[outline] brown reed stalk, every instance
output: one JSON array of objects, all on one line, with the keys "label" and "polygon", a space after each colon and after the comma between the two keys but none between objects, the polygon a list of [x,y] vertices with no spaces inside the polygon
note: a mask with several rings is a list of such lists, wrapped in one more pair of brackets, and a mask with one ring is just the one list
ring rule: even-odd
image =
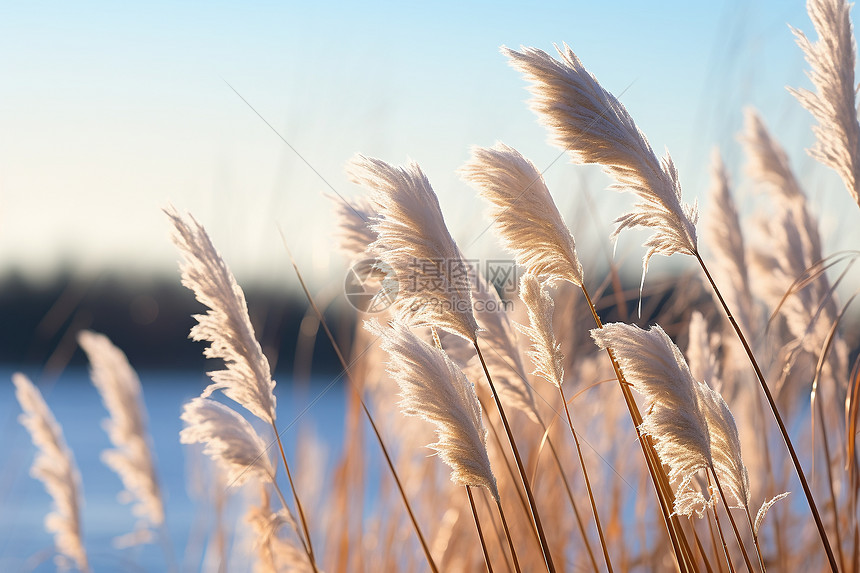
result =
[{"label": "brown reed stalk", "polygon": [[580,532],[583,538],[587,553],[593,568],[595,572],[600,571],[590,543],[588,539],[586,530],[578,507],[575,501],[573,494],[568,483],[556,449],[550,437],[547,435],[547,444],[558,469],[567,495],[573,509]]},{"label": "brown reed stalk", "polygon": [[791,440],[768,385],[753,353],[751,348],[699,253],[695,252],[694,254],[719,301],[725,314],[741,343],[755,372],[758,381],[777,424],[789,454],[796,473],[799,479],[807,501],[813,516],[821,541],[826,553],[830,568],[835,573],[839,570],[823,523],[810,488]]},{"label": "brown reed stalk", "polygon": [[512,450],[523,487],[528,501],[532,523],[537,531],[547,570],[551,573],[555,573],[555,568],[537,508],[532,490],[509,424],[499,397],[476,337],[472,341],[484,371]]},{"label": "brown reed stalk", "polygon": [[521,571],[517,555],[512,539],[506,518],[500,500],[496,500],[499,513],[510,549],[514,565],[517,573],[521,573]]},{"label": "brown reed stalk", "polygon": [[[651,437],[641,434],[640,430],[643,420],[640,412],[613,352],[607,347],[607,353],[610,358],[626,404],[634,425],[638,440],[642,448],[648,470],[654,485],[659,505],[676,558],[677,565],[682,572],[698,570],[684,532],[680,525],[677,515],[673,514],[674,497],[667,477],[653,447]],[[584,284],[580,287],[591,311],[595,323],[598,328],[603,328],[603,324],[597,313],[596,308]]]},{"label": "brown reed stalk", "polygon": [[[723,548],[725,558],[728,565],[731,573],[736,573],[736,571],[730,557],[728,550],[726,541],[723,532],[719,516],[717,512],[717,507],[713,506],[711,509],[713,513],[716,523],[720,540]],[[708,482],[710,485],[710,476],[708,476]]]},{"label": "brown reed stalk", "polygon": [[578,436],[574,427],[562,386],[558,386],[570,430],[573,437],[590,502],[606,564],[609,572],[612,573],[613,569],[602,527],[600,522],[599,515],[594,498],[591,485]]},{"label": "brown reed stalk", "polygon": [[488,573],[493,573],[493,570],[482,530],[471,490],[471,486],[468,485],[464,486],[467,493],[472,513],[478,534]]},{"label": "brown reed stalk", "polygon": [[[438,569],[432,556],[418,523],[383,439],[369,410],[362,396],[357,392],[358,399],[376,437],[410,519],[432,573],[438,573]],[[353,385],[351,370],[322,313],[317,306],[305,283],[302,275],[282,233],[281,234],[283,243],[304,293],[309,303],[314,310],[341,364],[348,381]]]},{"label": "brown reed stalk", "polygon": [[[753,572],[753,566],[750,559],[735,521],[731,513],[729,503],[721,485],[720,481],[714,468],[711,465],[709,468],[713,476],[717,489],[725,507],[726,513],[728,516],[733,530],[739,545],[746,565],[749,571]],[[764,563],[759,552],[759,558],[761,562],[762,571],[764,571]]]}]

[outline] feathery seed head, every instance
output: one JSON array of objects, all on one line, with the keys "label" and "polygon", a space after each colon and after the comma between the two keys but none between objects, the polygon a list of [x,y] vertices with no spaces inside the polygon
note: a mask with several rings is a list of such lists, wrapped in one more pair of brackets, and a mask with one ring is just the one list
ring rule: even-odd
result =
[{"label": "feathery seed head", "polygon": [[365,328],[382,339],[381,346],[389,355],[388,371],[397,382],[401,391],[400,405],[404,414],[418,417],[435,424],[438,441],[430,445],[452,469],[451,479],[458,484],[485,487],[498,501],[499,493],[486,448],[486,430],[482,424],[481,408],[473,385],[442,350],[425,342],[412,333],[407,325],[399,321],[392,321],[389,327],[381,327],[377,321],[365,321]]},{"label": "feathery seed head", "polygon": [[208,373],[213,382],[201,395],[206,398],[219,389],[264,421],[274,423],[276,416],[275,382],[272,378],[269,364],[254,333],[243,292],[202,226],[190,215],[182,216],[173,208],[164,210],[174,227],[173,241],[185,259],[180,265],[183,285],[193,291],[198,301],[210,309],[206,314],[193,316],[199,322],[191,330],[190,339],[212,343],[204,351],[205,357],[223,359],[227,368]]},{"label": "feathery seed head", "polygon": [[473,147],[472,158],[460,170],[462,177],[476,188],[480,195],[491,203],[490,215],[505,248],[515,255],[517,264],[526,267],[527,272],[547,277],[551,280],[566,280],[578,286],[583,283],[582,268],[577,255],[573,237],[564,222],[546,185],[541,174],[533,164],[514,149],[499,142],[492,148]]},{"label": "feathery seed head", "polygon": [[694,255],[697,251],[696,223],[698,218],[696,206],[683,203],[678,175],[670,156],[658,159],[647,140],[622,104],[600,85],[567,45],[558,50],[560,61],[537,48],[524,48],[519,52],[503,47],[502,51],[510,60],[510,64],[531,82],[532,107],[550,133],[552,143],[568,152],[576,163],[597,163],[616,181],[615,189],[632,191],[642,201],[636,205],[637,209],[618,218],[614,238],[624,229],[640,226],[652,228],[655,232],[645,244],[648,249],[643,262],[643,279],[650,257],[655,254],[670,255],[678,252]]},{"label": "feathery seed head", "polygon": [[518,329],[532,341],[532,348],[528,353],[535,366],[534,374],[538,375],[559,388],[564,381],[564,356],[562,352],[560,343],[556,340],[552,325],[554,308],[554,301],[535,275],[527,273],[522,276],[520,284],[520,296],[526,306],[529,318],[530,326],[517,324]]},{"label": "feathery seed head", "polygon": [[41,481],[54,502],[53,509],[45,518],[45,529],[53,534],[58,556],[57,565],[62,569],[67,569],[70,561],[81,571],[89,571],[87,555],[83,544],[81,529],[82,493],[81,477],[72,453],[65,441],[62,430],[36,386],[23,374],[17,373],[12,376],[18,402],[23,412],[19,418],[20,423],[27,429],[37,450],[31,470],[31,476]]},{"label": "feathery seed head", "polygon": [[85,329],[78,334],[78,342],[86,353],[91,366],[91,379],[99,392],[110,415],[106,428],[111,442],[115,448],[103,451],[102,459],[121,479],[125,488],[137,501],[133,509],[135,515],[145,518],[153,526],[158,527],[164,522],[164,510],[151,449],[139,378],[122,351],[105,336]]},{"label": "feathery seed head", "polygon": [[208,398],[198,397],[185,404],[181,418],[185,424],[180,433],[180,442],[184,444],[200,443],[204,445],[203,452],[223,467],[226,472],[231,485],[238,487],[254,476],[270,481],[274,479],[274,469],[268,456],[266,444],[247,420],[229,407]]},{"label": "feathery seed head", "polygon": [[371,227],[377,237],[370,247],[395,273],[399,285],[395,307],[402,319],[415,326],[436,326],[473,342],[479,328],[473,314],[469,269],[447,228],[436,196],[426,176],[415,161],[404,167],[395,167],[383,161],[358,155],[349,163],[348,172],[354,182],[373,191],[373,204],[379,215]]}]

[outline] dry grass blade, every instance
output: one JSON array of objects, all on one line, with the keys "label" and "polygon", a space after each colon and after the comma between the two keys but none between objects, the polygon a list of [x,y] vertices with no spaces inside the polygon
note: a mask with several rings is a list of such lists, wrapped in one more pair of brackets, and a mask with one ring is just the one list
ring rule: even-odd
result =
[{"label": "dry grass blade", "polygon": [[65,441],[62,430],[35,385],[24,374],[16,373],[12,378],[17,399],[23,411],[18,420],[28,431],[38,451],[31,468],[31,475],[43,483],[54,504],[53,511],[45,517],[45,530],[54,534],[58,567],[65,570],[71,563],[84,573],[90,570],[81,532],[82,489],[80,475],[72,453]]}]

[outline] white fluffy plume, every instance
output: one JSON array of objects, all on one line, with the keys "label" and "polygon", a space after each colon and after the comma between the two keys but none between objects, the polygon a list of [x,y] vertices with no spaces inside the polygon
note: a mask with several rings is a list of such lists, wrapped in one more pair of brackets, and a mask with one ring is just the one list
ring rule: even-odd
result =
[{"label": "white fluffy plume", "polygon": [[210,399],[198,397],[185,404],[181,417],[185,426],[180,433],[180,442],[184,444],[200,443],[204,445],[204,453],[210,457],[224,468],[230,485],[239,486],[252,477],[259,477],[267,482],[274,481],[274,469],[267,453],[266,444],[247,420],[229,407]]},{"label": "white fluffy plume", "polygon": [[[502,301],[493,285],[476,272],[473,276],[474,286],[472,296],[475,303],[475,317],[480,328],[480,342],[489,371],[492,372],[494,383],[503,403],[525,413],[534,421],[539,423],[541,418],[536,405],[534,395],[528,381],[520,350],[518,339],[505,307],[513,304],[509,301]],[[478,379],[484,376],[483,368],[472,344],[460,337],[451,335],[442,338],[445,350],[449,357],[462,368],[468,379]]]},{"label": "white fluffy plume", "polygon": [[430,445],[452,469],[451,479],[457,484],[484,487],[498,500],[499,494],[486,449],[486,430],[483,426],[481,408],[473,386],[462,372],[448,357],[444,351],[421,340],[403,322],[395,321],[385,328],[375,321],[365,321],[365,328],[382,338],[381,346],[389,355],[389,372],[399,385],[401,392],[401,408],[404,414],[419,417],[435,424],[438,441]]},{"label": "white fluffy plume", "polygon": [[752,319],[754,312],[752,301],[744,240],[737,208],[733,199],[728,174],[719,152],[715,150],[712,155],[712,171],[710,188],[708,194],[709,208],[704,230],[708,245],[714,254],[715,270],[719,284],[731,285],[723,291],[729,307],[734,310],[734,314],[744,332],[751,333]]},{"label": "white fluffy plume", "polygon": [[854,73],[856,47],[849,12],[851,5],[844,0],[808,0],[807,9],[819,38],[818,42],[813,42],[801,31],[794,29],[798,44],[804,52],[811,69],[808,74],[815,88],[815,93],[805,89],[789,89],[820,124],[812,127],[817,140],[809,152],[814,158],[838,173],[855,202],[860,203],[860,128],[857,117],[856,89]]},{"label": "white fluffy plume", "polygon": [[562,385],[564,377],[564,356],[561,350],[561,345],[556,339],[552,324],[554,305],[552,298],[535,275],[527,273],[522,276],[520,283],[520,297],[526,306],[529,318],[530,326],[516,324],[519,330],[529,337],[532,343],[532,348],[528,353],[536,368],[534,373],[540,376],[557,387]]},{"label": "white fluffy plume", "polygon": [[376,217],[376,212],[368,199],[363,197],[347,200],[340,197],[329,197],[334,205],[337,222],[335,234],[340,251],[352,261],[371,256],[368,250],[369,245],[377,238],[370,226]]},{"label": "white fluffy plume", "polygon": [[207,397],[219,389],[264,421],[274,423],[276,416],[275,382],[272,378],[269,364],[254,333],[243,292],[202,226],[190,215],[182,216],[172,208],[165,211],[174,226],[173,241],[182,254],[184,259],[180,266],[182,273],[182,284],[193,291],[198,301],[210,309],[205,315],[194,315],[198,322],[191,330],[190,337],[196,341],[207,341],[212,344],[204,350],[205,357],[224,360],[226,368],[208,373],[214,382],[204,390],[202,397]]},{"label": "white fluffy plume", "polygon": [[563,220],[541,174],[533,164],[514,149],[499,142],[492,148],[473,147],[471,159],[459,170],[463,178],[475,187],[481,196],[488,200],[492,206],[490,214],[504,247],[514,254],[518,264],[526,267],[527,272],[547,277],[551,280],[562,279],[581,286],[583,279],[582,268],[577,255],[574,240]]},{"label": "white fluffy plume", "polygon": [[701,494],[694,490],[692,480],[698,470],[710,468],[729,489],[739,503],[746,504],[749,498],[746,471],[742,459],[736,425],[728,407],[717,392],[693,378],[681,352],[661,328],[656,325],[647,331],[627,324],[613,323],[590,332],[599,347],[613,350],[626,378],[646,399],[647,414],[642,425],[642,431],[655,437],[655,447],[661,460],[670,467],[669,478],[679,483],[676,494],[675,511],[681,515],[688,515],[695,511],[701,512],[704,504],[713,503],[713,498],[706,502]]},{"label": "white fluffy plume", "polygon": [[12,379],[16,389],[16,397],[23,411],[19,420],[30,434],[37,451],[31,470],[31,475],[42,482],[54,503],[53,511],[45,517],[46,531],[53,533],[58,554],[57,565],[65,570],[72,562],[80,571],[89,571],[87,555],[82,541],[81,524],[82,496],[81,478],[72,453],[66,443],[61,429],[39,391],[25,375],[16,372]]},{"label": "white fluffy plume", "polygon": [[558,50],[560,61],[537,48],[523,48],[521,52],[501,48],[513,67],[523,73],[532,84],[532,108],[550,132],[552,142],[570,153],[575,162],[599,164],[616,181],[615,189],[633,191],[641,200],[636,210],[619,217],[613,237],[626,228],[641,226],[652,228],[654,233],[645,244],[648,249],[644,258],[644,271],[651,256],[655,254],[671,255],[678,252],[692,254],[697,253],[697,237],[696,233],[697,209],[682,202],[680,185],[676,169],[669,155],[659,160],[646,138],[622,104],[599,83],[567,45]]},{"label": "white fluffy plume", "polygon": [[78,342],[86,353],[91,366],[90,375],[110,415],[104,426],[115,449],[104,450],[101,460],[119,475],[125,489],[136,501],[133,510],[135,516],[143,518],[153,527],[159,527],[164,521],[164,508],[154,462],[139,378],[122,351],[105,336],[91,331],[81,331],[78,335]]},{"label": "white fluffy plume", "polygon": [[402,319],[416,326],[437,326],[471,341],[475,339],[478,327],[473,314],[469,270],[447,228],[436,196],[426,176],[415,161],[404,167],[395,167],[381,160],[357,155],[348,166],[348,172],[353,181],[373,191],[373,204],[379,215],[372,227],[378,237],[370,247],[396,274],[398,285],[396,307]]}]

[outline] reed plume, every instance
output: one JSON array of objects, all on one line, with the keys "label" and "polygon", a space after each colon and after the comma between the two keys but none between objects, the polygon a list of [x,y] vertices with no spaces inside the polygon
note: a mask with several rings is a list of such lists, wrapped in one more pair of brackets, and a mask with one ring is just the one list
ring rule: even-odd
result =
[{"label": "reed plume", "polygon": [[226,472],[229,485],[240,486],[253,477],[258,477],[267,482],[274,482],[275,471],[267,453],[267,445],[249,422],[231,408],[207,398],[197,397],[185,404],[181,418],[185,424],[180,434],[180,442],[184,444],[201,443],[204,447],[203,452],[219,464]]},{"label": "reed plume", "polygon": [[631,191],[641,199],[635,210],[618,218],[613,238],[626,228],[643,226],[655,232],[646,242],[647,251],[643,261],[643,280],[650,258],[655,254],[669,255],[679,252],[694,255],[697,251],[697,208],[683,203],[677,171],[670,156],[659,159],[625,108],[616,97],[602,87],[567,45],[558,49],[560,61],[537,48],[524,48],[519,52],[503,47],[502,52],[510,59],[510,64],[531,82],[531,106],[551,135],[551,143],[567,151],[575,163],[597,163],[615,182],[614,189]]},{"label": "reed plume", "polygon": [[549,293],[544,289],[535,275],[527,273],[522,276],[520,283],[520,296],[526,306],[529,319],[529,325],[517,324],[517,328],[531,340],[532,348],[527,352],[535,366],[534,374],[539,376],[560,389],[564,379],[564,357],[561,351],[561,344],[557,341],[553,330],[552,321],[554,310],[553,300]]},{"label": "reed plume", "polygon": [[367,198],[361,197],[349,200],[345,200],[339,197],[331,197],[335,209],[336,225],[335,237],[340,251],[352,262],[370,255],[368,247],[377,238],[371,226],[377,214],[371,203]]},{"label": "reed plume", "polygon": [[419,338],[402,322],[392,321],[389,328],[384,328],[374,321],[369,321],[364,324],[370,332],[382,339],[381,346],[390,356],[388,371],[400,387],[401,395],[400,408],[405,415],[419,417],[434,424],[438,441],[430,446],[452,470],[451,480],[461,485],[485,487],[498,502],[499,493],[486,448],[486,430],[483,425],[480,406],[473,385],[442,350],[428,344]]},{"label": "reed plume", "polygon": [[552,279],[566,280],[576,285],[581,285],[583,281],[582,268],[577,255],[573,237],[564,222],[540,173],[534,165],[514,149],[502,143],[498,143],[492,148],[473,147],[471,159],[460,170],[462,177],[476,188],[480,195],[491,203],[490,215],[497,229],[503,246],[515,255],[517,264],[525,267],[527,272]]},{"label": "reed plume", "polygon": [[78,333],[78,342],[87,355],[90,365],[90,375],[111,417],[104,423],[110,440],[114,447],[101,453],[103,462],[119,475],[125,489],[136,501],[133,510],[134,515],[144,519],[153,527],[160,527],[164,522],[164,506],[158,481],[147,425],[147,418],[139,378],[122,351],[118,348],[104,335],[86,330]]},{"label": "reed plume", "polygon": [[164,210],[174,227],[172,238],[184,259],[180,266],[182,274],[182,284],[193,291],[198,301],[210,309],[206,314],[193,316],[199,322],[191,330],[190,339],[212,343],[203,352],[207,358],[223,359],[226,369],[209,372],[212,382],[200,396],[204,398],[221,389],[225,395],[243,406],[260,419],[273,424],[276,419],[276,399],[273,392],[275,385],[268,362],[254,334],[243,292],[202,226],[190,215],[182,216],[173,208]]},{"label": "reed plume", "polygon": [[12,376],[17,399],[23,412],[19,418],[20,422],[29,432],[37,453],[30,471],[31,476],[42,482],[53,501],[53,510],[45,517],[45,529],[53,534],[57,555],[56,564],[61,569],[68,569],[72,564],[84,573],[90,570],[87,555],[82,538],[81,515],[83,502],[81,478],[72,453],[65,441],[62,430],[36,386],[23,374],[17,373]]},{"label": "reed plume", "polygon": [[748,480],[742,459],[736,425],[728,407],[717,392],[693,378],[685,359],[678,348],[657,324],[647,331],[631,325],[613,323],[591,331],[597,346],[612,349],[627,379],[646,399],[648,413],[643,420],[642,431],[656,439],[655,446],[661,459],[670,469],[669,478],[679,483],[676,495],[675,511],[681,515],[690,515],[695,509],[701,514],[704,505],[711,503],[693,488],[693,478],[698,470],[708,468],[730,485],[730,490],[740,504],[748,503]]},{"label": "reed plume", "polygon": [[751,332],[755,310],[751,291],[745,242],[736,205],[731,192],[731,186],[725,165],[718,150],[712,152],[711,181],[708,194],[709,211],[704,223],[704,233],[714,258],[715,274],[722,284],[730,285],[724,293],[730,308],[735,311],[735,317],[744,332]]},{"label": "reed plume", "polygon": [[851,5],[844,0],[807,0],[807,10],[819,37],[817,42],[811,41],[802,31],[792,28],[798,44],[803,51],[811,68],[807,74],[815,88],[815,92],[800,88],[789,90],[819,123],[812,128],[817,140],[809,152],[812,157],[837,172],[854,200],[860,206],[860,128],[857,117],[857,88],[854,75],[856,52],[856,45],[849,13]]},{"label": "reed plume", "polygon": [[353,181],[373,191],[373,205],[379,214],[370,228],[376,233],[376,240],[369,246],[396,274],[398,285],[397,299],[395,305],[401,318],[416,326],[437,326],[471,341],[475,340],[478,327],[472,312],[472,303],[468,269],[456,244],[449,234],[436,196],[426,176],[415,161],[404,167],[395,167],[380,160],[357,155],[348,166],[348,173]]}]

